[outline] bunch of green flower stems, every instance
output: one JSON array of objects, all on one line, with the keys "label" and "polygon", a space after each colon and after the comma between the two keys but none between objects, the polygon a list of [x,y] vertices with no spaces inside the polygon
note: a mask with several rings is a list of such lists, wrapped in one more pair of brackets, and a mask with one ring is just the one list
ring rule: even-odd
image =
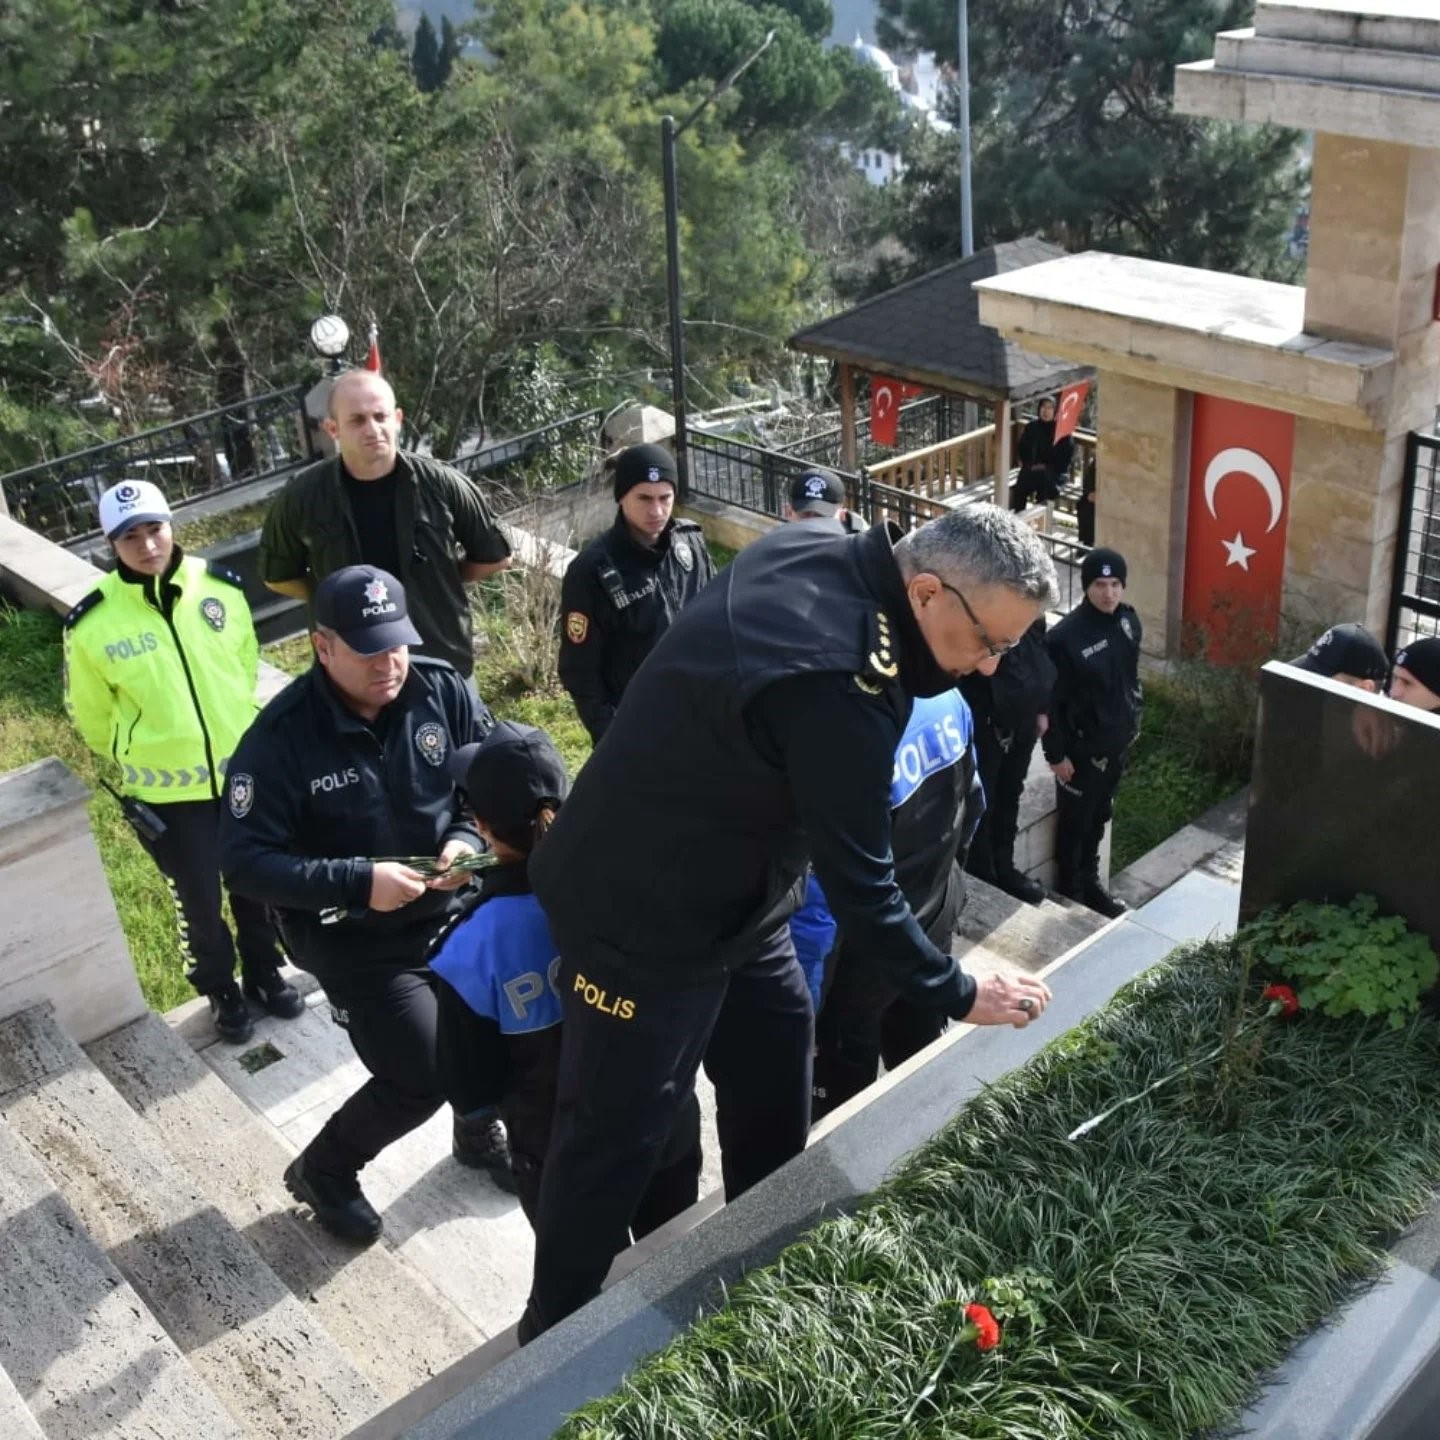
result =
[{"label": "bunch of green flower stems", "polygon": [[[567,1440],[753,1440],[918,1440],[1180,1440],[1233,1423],[1262,1380],[1296,1342],[1382,1265],[1384,1244],[1428,1207],[1440,1169],[1440,1027],[1422,1013],[1392,1027],[1385,1016],[1287,1015],[1262,993],[1277,976],[1243,939],[1185,948],[1126,988],[1108,1007],[977,1097],[854,1213],[825,1221],[732,1289],[725,1304],[635,1371],[618,1392],[577,1412],[559,1433]],[[1004,1332],[994,1349],[956,1342],[968,1302],[983,1301]],[[1072,1131],[1111,1110],[1078,1141]]]}]

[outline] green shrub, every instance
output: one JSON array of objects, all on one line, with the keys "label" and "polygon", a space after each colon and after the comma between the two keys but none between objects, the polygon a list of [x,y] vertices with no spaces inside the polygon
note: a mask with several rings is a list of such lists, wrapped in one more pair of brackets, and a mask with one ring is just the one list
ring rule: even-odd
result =
[{"label": "green shrub", "polygon": [[1376,897],[1362,893],[1345,906],[1302,902],[1285,909],[1268,909],[1246,929],[1257,956],[1277,974],[1298,983],[1300,1006],[1338,1018],[1354,1014],[1385,1019],[1397,1029],[1419,1010],[1421,996],[1435,984],[1440,964],[1426,936],[1410,930],[1402,917],[1381,915]]}]

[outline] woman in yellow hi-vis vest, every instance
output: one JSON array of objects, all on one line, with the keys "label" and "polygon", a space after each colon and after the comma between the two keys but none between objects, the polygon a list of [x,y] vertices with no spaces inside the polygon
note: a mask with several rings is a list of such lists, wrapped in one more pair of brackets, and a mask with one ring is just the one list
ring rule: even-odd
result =
[{"label": "woman in yellow hi-vis vest", "polygon": [[219,801],[229,757],[256,714],[257,639],[239,576],[202,558],[185,557],[173,538],[170,507],[159,488],[148,482],[122,482],[105,491],[99,502],[100,525],[116,556],[117,567],[65,617],[65,699],[67,711],[87,746],[119,767],[119,791],[149,807],[159,824],[136,826],[138,837],[172,887],[188,979],[208,1000],[218,1034],[240,1044],[254,1033],[246,997],[285,1019],[301,1014],[304,1000],[280,975],[281,955],[265,908],[241,896],[231,896],[244,988],[235,981],[236,944],[222,918],[217,843]]}]

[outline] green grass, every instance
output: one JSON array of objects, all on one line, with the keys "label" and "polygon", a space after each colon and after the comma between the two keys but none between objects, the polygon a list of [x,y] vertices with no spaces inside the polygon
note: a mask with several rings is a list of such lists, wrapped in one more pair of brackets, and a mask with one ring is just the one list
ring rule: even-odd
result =
[{"label": "green grass", "polygon": [[1122,870],[1218,802],[1232,794],[1249,778],[1218,765],[1198,728],[1183,714],[1183,700],[1160,679],[1147,679],[1143,729],[1134,746],[1116,798],[1111,843],[1111,874]]},{"label": "green grass", "polygon": [[179,523],[174,528],[175,537],[186,553],[195,553],[207,547],[260,528],[270,504],[268,500],[226,511],[207,515]]},{"label": "green grass", "polygon": [[93,788],[88,814],[146,1001],[164,1011],[193,997],[178,948],[173,903],[167,886],[123,819],[116,802],[98,787],[101,774],[114,781],[114,767],[104,765],[86,749],[64,714],[61,679],[61,627],[58,618],[47,612],[0,609],[0,772],[54,755]]},{"label": "green grass", "polygon": [[[1220,942],[1179,954],[1126,989],[1109,1008],[974,1099],[855,1214],[823,1222],[731,1291],[726,1305],[634,1371],[615,1395],[586,1406],[557,1433],[564,1440],[962,1440],[1184,1440],[1232,1423],[1267,1371],[1383,1261],[1378,1246],[1429,1206],[1440,1169],[1440,1030],[1427,1019],[1390,1031],[1378,1020],[1259,1021],[1260,1053],[1232,1124],[1219,1122],[1210,1064],[1118,1113],[1079,1143],[1066,1138],[1079,1123],[1212,1048],[1223,1032],[1238,980],[1237,948]],[[954,1343],[964,1303],[988,1302],[1006,1326],[1002,1346],[987,1355]]]}]

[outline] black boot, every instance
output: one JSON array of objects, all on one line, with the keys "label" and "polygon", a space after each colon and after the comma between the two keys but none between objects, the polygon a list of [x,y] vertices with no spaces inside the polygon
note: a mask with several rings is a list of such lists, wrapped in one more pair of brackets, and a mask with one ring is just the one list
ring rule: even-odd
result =
[{"label": "black boot", "polygon": [[452,1139],[452,1152],[457,1162],[468,1168],[486,1171],[497,1186],[508,1193],[517,1193],[507,1136],[502,1123],[492,1112],[473,1119],[455,1115]]},{"label": "black boot", "polygon": [[1081,903],[1108,919],[1114,919],[1128,912],[1130,907],[1122,900],[1110,892],[1099,882],[1098,878],[1092,878],[1086,881],[1077,897]]},{"label": "black boot", "polygon": [[260,1005],[271,1015],[284,1019],[296,1019],[305,1012],[305,1002],[298,990],[284,979],[277,968],[244,975],[242,986],[244,996]]},{"label": "black boot", "polygon": [[994,858],[994,884],[1004,892],[1028,904],[1039,905],[1045,897],[1046,892],[1042,883],[1027,876],[1013,864],[1013,840],[1011,845],[997,848]]},{"label": "black boot", "polygon": [[379,1238],[384,1222],[361,1192],[357,1176],[336,1177],[321,1174],[308,1167],[305,1151],[284,1172],[284,1183],[290,1194],[298,1201],[309,1206],[322,1227],[337,1238],[352,1244],[367,1245]]},{"label": "black boot", "polygon": [[232,981],[207,996],[213,1024],[221,1039],[233,1044],[245,1043],[252,1038],[254,1031],[253,1021],[239,987]]}]

